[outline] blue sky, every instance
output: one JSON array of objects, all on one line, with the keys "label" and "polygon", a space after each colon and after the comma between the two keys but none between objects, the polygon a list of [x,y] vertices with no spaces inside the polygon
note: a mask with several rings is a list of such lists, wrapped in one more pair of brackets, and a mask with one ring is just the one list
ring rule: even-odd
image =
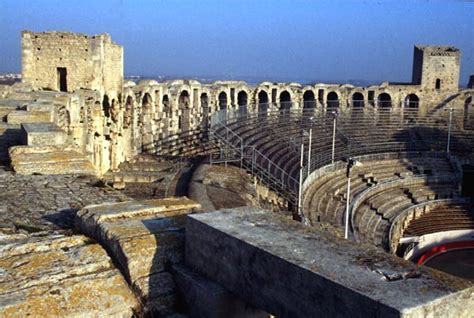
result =
[{"label": "blue sky", "polygon": [[371,1],[235,0],[168,1],[96,0],[0,0],[0,72],[20,72],[20,32],[24,29],[36,31],[61,30],[94,34],[108,32],[114,40],[125,47],[125,73],[129,75],[151,75],[235,78],[256,77],[272,80],[327,81],[343,82],[352,79],[360,79],[373,82],[386,81],[411,81],[413,44],[454,45],[462,50],[461,83],[465,86],[469,74],[474,74],[474,1]]}]

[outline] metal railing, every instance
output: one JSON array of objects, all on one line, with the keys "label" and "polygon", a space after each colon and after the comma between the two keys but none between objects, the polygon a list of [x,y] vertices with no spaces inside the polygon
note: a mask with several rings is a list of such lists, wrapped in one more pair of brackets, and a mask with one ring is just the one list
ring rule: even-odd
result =
[{"label": "metal railing", "polygon": [[[260,105],[245,105],[245,112],[240,109],[225,109],[212,114],[210,120],[210,137],[218,140],[223,144],[231,147],[243,166],[260,174],[262,179],[297,206],[298,190],[300,185],[311,172],[334,161],[367,154],[388,152],[444,150],[471,151],[474,140],[474,131],[467,132],[472,138],[463,139],[466,132],[464,128],[465,123],[464,114],[460,111],[445,109],[432,114],[424,115],[411,108],[383,108],[363,107],[340,110],[335,121],[332,109],[326,107],[312,108],[304,108],[303,102],[300,106],[292,102],[293,109],[287,109],[288,104],[267,103],[261,112],[248,110],[258,110]],[[276,163],[275,158],[269,157],[259,149],[259,140],[273,140],[278,142],[293,155],[292,166],[281,166]],[[309,143],[305,135],[311,128],[312,134],[311,153],[306,153]],[[245,132],[251,130],[255,132],[252,138],[245,138]],[[303,170],[297,178],[298,168]],[[303,154],[299,153],[303,146]]]}]

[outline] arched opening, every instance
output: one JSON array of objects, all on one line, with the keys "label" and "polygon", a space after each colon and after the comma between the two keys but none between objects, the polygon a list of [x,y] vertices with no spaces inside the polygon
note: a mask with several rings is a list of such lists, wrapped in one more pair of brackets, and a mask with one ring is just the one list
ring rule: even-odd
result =
[{"label": "arched opening", "polygon": [[152,101],[151,96],[147,93],[146,92],[142,100],[142,112],[145,113],[151,113],[152,109]]},{"label": "arched opening", "polygon": [[189,129],[190,113],[190,96],[188,92],[189,91],[183,90],[180,95],[179,98],[178,103],[180,112],[180,116],[178,118],[178,128],[182,130],[183,131],[188,131]]},{"label": "arched opening", "polygon": [[106,95],[104,95],[102,103],[102,109],[105,117],[109,118],[110,116],[110,104],[109,97]]},{"label": "arched opening", "polygon": [[303,108],[305,109],[309,109],[316,108],[316,101],[314,92],[312,90],[308,90],[304,92],[303,97]]},{"label": "arched opening", "polygon": [[113,122],[116,123],[118,119],[119,109],[119,103],[115,100],[117,99],[112,99],[110,110],[110,114]]},{"label": "arched opening", "polygon": [[385,108],[389,108],[393,106],[392,105],[391,96],[387,93],[381,93],[378,97],[378,103],[379,107]]},{"label": "arched opening", "polygon": [[352,96],[352,107],[357,108],[365,107],[364,106],[364,98],[363,94],[359,92],[355,92]]},{"label": "arched opening", "polygon": [[464,107],[464,129],[473,130],[474,128],[474,108],[472,95],[465,100]]},{"label": "arched opening", "polygon": [[331,91],[327,96],[327,108],[329,109],[338,108],[339,106],[339,97],[337,93],[333,91]]},{"label": "arched opening", "polygon": [[435,88],[437,89],[441,89],[441,79],[436,79]]},{"label": "arched opening", "polygon": [[268,109],[268,94],[264,91],[263,90],[259,92],[258,97],[258,110],[259,116],[266,116]]},{"label": "arched opening", "polygon": [[415,94],[410,94],[406,96],[405,101],[405,107],[408,108],[412,108],[417,109],[419,105],[419,99],[417,95]]},{"label": "arched opening", "polygon": [[221,92],[218,97],[219,103],[219,109],[222,110],[226,109],[227,107],[227,94],[225,92]]},{"label": "arched opening", "polygon": [[240,91],[237,96],[237,102],[239,110],[239,114],[241,115],[245,115],[247,112],[248,96],[246,92],[244,91]]},{"label": "arched opening", "polygon": [[291,109],[292,104],[291,100],[291,96],[289,92],[285,90],[286,91],[281,92],[279,99],[280,105],[280,110],[287,110]]},{"label": "arched opening", "polygon": [[247,105],[248,97],[246,92],[244,91],[240,91],[238,94],[238,106],[245,106]]},{"label": "arched opening", "polygon": [[133,102],[133,98],[130,96],[129,95],[126,99],[124,117],[124,121],[123,119],[124,124],[124,128],[128,128],[131,125],[132,121]]},{"label": "arched opening", "polygon": [[209,110],[209,106],[208,97],[207,93],[202,93],[200,97],[200,101],[202,109],[203,116],[202,117],[202,127],[204,127],[204,128],[208,126]]}]

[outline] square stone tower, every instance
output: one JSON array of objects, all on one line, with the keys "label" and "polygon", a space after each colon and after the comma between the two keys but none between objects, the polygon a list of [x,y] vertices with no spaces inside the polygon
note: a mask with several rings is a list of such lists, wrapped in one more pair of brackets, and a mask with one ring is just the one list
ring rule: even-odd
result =
[{"label": "square stone tower", "polygon": [[417,45],[414,49],[414,57],[412,77],[412,83],[414,84],[421,85],[421,88],[428,91],[433,89],[433,92],[457,91],[459,88],[460,66],[460,50],[451,46],[427,46]]},{"label": "square stone tower", "polygon": [[109,34],[90,36],[84,34],[65,32],[43,32],[39,33],[28,31],[22,31],[22,82],[33,84],[33,87],[58,91],[72,92],[78,89],[87,89],[98,90],[103,94],[107,92],[121,92],[123,81],[123,47],[112,42]]}]

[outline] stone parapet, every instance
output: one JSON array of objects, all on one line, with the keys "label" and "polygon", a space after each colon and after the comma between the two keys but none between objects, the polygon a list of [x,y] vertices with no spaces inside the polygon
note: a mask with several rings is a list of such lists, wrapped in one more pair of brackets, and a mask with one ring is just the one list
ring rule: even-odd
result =
[{"label": "stone parapet", "polygon": [[474,311],[474,285],[470,282],[424,267],[420,267],[379,250],[370,245],[358,244],[334,237],[262,210],[253,208],[238,208],[189,216],[186,231],[186,265],[208,277],[253,306],[282,317],[342,316],[361,317],[422,317],[426,316],[467,317]]}]

